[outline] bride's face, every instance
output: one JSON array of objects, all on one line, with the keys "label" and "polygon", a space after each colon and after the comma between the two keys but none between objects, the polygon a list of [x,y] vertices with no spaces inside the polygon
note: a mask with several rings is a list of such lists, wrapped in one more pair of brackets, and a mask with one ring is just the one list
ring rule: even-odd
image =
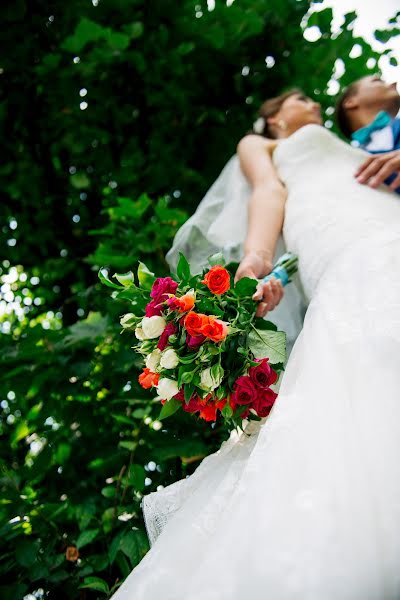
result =
[{"label": "bride's face", "polygon": [[269,119],[269,122],[274,125],[277,129],[280,137],[287,137],[302,127],[308,124],[315,124],[322,125],[322,121],[320,104],[314,101],[310,98],[300,93],[296,93],[288,97],[283,103],[278,113]]}]

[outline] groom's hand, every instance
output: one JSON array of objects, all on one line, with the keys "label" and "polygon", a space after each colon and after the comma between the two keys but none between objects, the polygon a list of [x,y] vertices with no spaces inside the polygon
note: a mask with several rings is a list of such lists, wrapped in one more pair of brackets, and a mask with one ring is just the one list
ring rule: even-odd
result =
[{"label": "groom's hand", "polygon": [[[259,282],[255,293],[252,298],[259,303],[256,312],[256,316],[263,317],[278,305],[284,294],[282,283],[274,278],[267,282]],[[242,259],[235,276],[235,283],[240,279],[244,277],[249,277],[255,279],[260,279],[270,273],[273,267],[272,262],[255,252],[249,253]]]},{"label": "groom's hand", "polygon": [[390,183],[389,187],[394,190],[400,186],[400,153],[399,149],[394,151],[372,155],[363,162],[354,175],[359,183],[366,184],[373,188],[376,188],[384,182],[391,174],[397,174],[394,180]]}]

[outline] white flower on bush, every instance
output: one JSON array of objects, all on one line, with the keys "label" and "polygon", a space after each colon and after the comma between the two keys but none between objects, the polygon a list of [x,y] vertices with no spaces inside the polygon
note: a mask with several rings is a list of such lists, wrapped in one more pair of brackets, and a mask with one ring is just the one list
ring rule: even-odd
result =
[{"label": "white flower on bush", "polygon": [[147,339],[143,331],[142,327],[137,326],[135,330],[135,334],[136,338],[142,341]]},{"label": "white flower on bush", "polygon": [[170,348],[166,350],[162,353],[162,354],[160,362],[160,366],[165,369],[172,369],[176,367],[179,363],[179,358],[177,354],[174,349]]},{"label": "white flower on bush", "polygon": [[223,378],[224,372],[221,366],[217,368],[213,367],[212,368],[208,368],[202,371],[200,375],[200,387],[205,391],[211,392],[218,387],[221,383]]},{"label": "white flower on bush", "polygon": [[150,369],[153,373],[155,373],[160,363],[161,353],[160,349],[155,348],[157,349],[153,350],[149,355],[148,354],[145,360],[146,367]]},{"label": "white flower on bush", "polygon": [[161,336],[166,326],[166,320],[161,316],[154,315],[156,316],[144,317],[141,324],[142,329],[146,338],[149,339],[153,339]]},{"label": "white flower on bush", "polygon": [[161,378],[158,383],[157,390],[158,395],[163,399],[169,400],[179,392],[177,381],[167,378]]},{"label": "white flower on bush", "polygon": [[121,326],[124,328],[130,327],[133,324],[129,322],[136,316],[132,313],[126,313],[121,317],[120,322]]}]

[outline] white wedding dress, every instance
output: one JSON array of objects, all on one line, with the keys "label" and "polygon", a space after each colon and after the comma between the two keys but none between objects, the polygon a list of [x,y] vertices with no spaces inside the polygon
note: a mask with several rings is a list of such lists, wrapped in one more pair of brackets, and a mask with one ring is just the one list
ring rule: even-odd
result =
[{"label": "white wedding dress", "polygon": [[283,235],[289,249],[299,255],[301,280],[310,303],[302,330],[291,353],[276,402],[269,417],[260,424],[249,423],[246,435],[233,433],[218,452],[204,459],[193,475],[145,498],[144,510],[152,547],[112,599],[118,600],[400,600],[400,198],[384,187],[376,191],[357,183],[352,174],[367,154],[340,141],[334,134],[316,125],[307,125],[280,143],[274,154],[274,162],[289,191]]}]

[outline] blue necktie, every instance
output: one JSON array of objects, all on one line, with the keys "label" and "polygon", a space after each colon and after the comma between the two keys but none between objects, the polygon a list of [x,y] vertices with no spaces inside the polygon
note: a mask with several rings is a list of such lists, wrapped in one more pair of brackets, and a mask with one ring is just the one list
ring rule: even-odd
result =
[{"label": "blue necktie", "polygon": [[364,145],[368,143],[370,139],[372,132],[385,128],[391,121],[391,116],[385,111],[380,111],[375,118],[369,125],[359,129],[353,133],[351,137],[362,145]]}]

